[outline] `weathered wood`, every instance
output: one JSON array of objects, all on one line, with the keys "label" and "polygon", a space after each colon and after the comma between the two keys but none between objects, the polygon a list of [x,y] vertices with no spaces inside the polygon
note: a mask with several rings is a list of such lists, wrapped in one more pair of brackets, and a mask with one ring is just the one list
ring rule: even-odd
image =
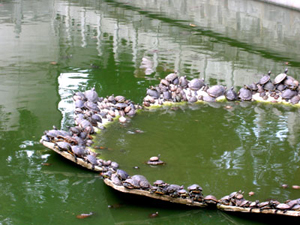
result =
[{"label": "weathered wood", "polygon": [[94,169],[92,164],[87,162],[83,159],[78,157],[76,159],[73,155],[66,151],[61,151],[56,148],[54,143],[43,141],[40,142],[46,147],[54,151],[62,156],[67,159],[77,164],[90,170],[97,171],[97,172],[101,172],[102,170],[102,168],[98,166],[94,166]]},{"label": "weathered wood", "polygon": [[297,217],[300,217],[300,211],[288,210],[287,211],[272,209],[264,209],[262,210],[258,208],[252,208],[252,209],[248,207],[246,208],[235,206],[231,206],[220,204],[219,205],[218,203],[217,208],[223,211],[234,212],[250,213],[261,214],[266,214],[281,215]]},{"label": "weathered wood", "polygon": [[105,184],[120,192],[132,194],[148,197],[155,199],[157,199],[174,203],[176,203],[190,206],[201,207],[206,207],[207,205],[206,203],[202,203],[194,201],[193,203],[192,200],[188,198],[185,199],[181,198],[174,198],[170,196],[166,195],[159,195],[154,193],[150,193],[149,191],[138,189],[128,189],[123,186],[119,186],[114,184],[113,183],[111,180],[106,178],[107,179],[104,179]]}]

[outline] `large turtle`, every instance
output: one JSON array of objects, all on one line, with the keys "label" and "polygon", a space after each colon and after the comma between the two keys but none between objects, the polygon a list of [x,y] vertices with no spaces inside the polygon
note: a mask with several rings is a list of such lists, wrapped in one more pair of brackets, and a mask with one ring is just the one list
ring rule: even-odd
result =
[{"label": "large turtle", "polygon": [[92,90],[88,90],[84,92],[84,94],[87,100],[93,102],[97,102],[98,100],[98,95],[96,91],[95,92],[95,88],[90,89]]},{"label": "large turtle", "polygon": [[238,99],[238,95],[237,94],[233,89],[233,87],[230,88],[232,89],[230,89],[225,92],[225,96],[228,101],[234,101]]},{"label": "large turtle", "polygon": [[215,85],[211,87],[207,90],[207,92],[211,97],[216,98],[225,94],[226,88],[224,86],[220,85]]},{"label": "large turtle", "polygon": [[205,86],[204,80],[202,79],[195,78],[193,79],[188,83],[188,87],[192,90],[194,91],[198,91],[200,89],[204,86]]}]

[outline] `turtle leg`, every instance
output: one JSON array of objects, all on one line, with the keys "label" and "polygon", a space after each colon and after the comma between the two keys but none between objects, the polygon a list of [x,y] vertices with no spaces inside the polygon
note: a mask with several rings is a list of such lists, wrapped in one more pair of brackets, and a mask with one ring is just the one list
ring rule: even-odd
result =
[{"label": "turtle leg", "polygon": [[92,170],[95,170],[95,166],[96,165],[92,164]]}]

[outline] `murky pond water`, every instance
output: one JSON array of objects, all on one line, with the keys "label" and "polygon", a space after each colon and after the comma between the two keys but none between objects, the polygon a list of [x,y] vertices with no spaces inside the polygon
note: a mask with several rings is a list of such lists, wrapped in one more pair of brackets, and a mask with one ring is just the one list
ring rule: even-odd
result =
[{"label": "murky pond water", "polygon": [[[77,214],[95,212],[92,217],[84,219],[90,224],[186,224],[195,223],[220,224],[254,224],[262,221],[228,214],[219,211],[176,207],[120,194],[105,186],[99,176],[74,165],[40,145],[38,141],[44,130],[50,129],[53,125],[64,128],[73,123],[73,107],[71,98],[73,91],[84,90],[95,86],[100,96],[123,95],[140,104],[147,87],[157,84],[162,77],[174,70],[190,78],[203,77],[210,84],[221,84],[237,88],[246,83],[257,81],[263,73],[272,70],[274,74],[281,73],[287,65],[291,75],[300,80],[300,58],[298,42],[300,13],[254,1],[241,2],[232,0],[222,2],[206,1],[169,1],[167,5],[162,1],[139,1],[131,4],[125,1],[64,1],[58,0],[0,1],[0,73],[1,79],[0,90],[1,182],[0,224],[82,224],[82,220],[76,218]],[[298,190],[279,188],[282,183],[300,185],[299,168],[299,112],[297,108],[260,104],[236,105],[230,110],[224,108],[224,104],[210,106],[200,104],[140,113],[124,126],[116,123],[97,137],[100,144],[113,150],[101,150],[102,156],[116,161],[130,173],[141,173],[153,182],[157,177],[173,183],[185,184],[200,183],[206,194],[214,194],[219,197],[239,189],[257,192],[253,199],[275,198],[282,201],[291,198],[297,198],[300,194]],[[150,167],[144,164],[149,157],[158,153],[168,164],[160,167]],[[150,220],[148,214],[159,211],[159,217]],[[133,134],[138,128],[145,133]],[[139,166],[140,170],[134,170],[132,166]]]}]

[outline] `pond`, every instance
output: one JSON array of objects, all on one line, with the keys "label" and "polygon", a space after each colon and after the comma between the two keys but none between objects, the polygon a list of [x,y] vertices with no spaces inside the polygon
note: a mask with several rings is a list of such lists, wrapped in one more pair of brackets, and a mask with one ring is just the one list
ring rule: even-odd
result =
[{"label": "pond", "polygon": [[[2,79],[0,101],[1,183],[0,224],[80,224],[85,221],[91,224],[180,224],[200,223],[215,224],[259,224],[266,221],[229,214],[214,210],[194,209],[137,198],[118,193],[105,185],[99,175],[76,166],[41,145],[39,140],[44,131],[56,126],[65,129],[74,122],[72,95],[74,91],[84,90],[95,87],[100,96],[123,95],[137,103],[141,103],[149,86],[158,84],[159,80],[175,70],[189,78],[204,78],[209,85],[220,84],[237,89],[246,84],[255,82],[270,69],[274,76],[289,67],[289,74],[299,80],[300,62],[299,45],[297,39],[299,35],[299,12],[255,1],[242,2],[231,0],[222,2],[206,1],[139,1],[133,4],[126,1],[73,1],[51,0],[7,1],[0,1],[0,74]],[[107,148],[99,151],[103,157],[115,160],[130,174],[143,174],[151,181],[162,179],[170,183],[178,183],[187,186],[196,182],[202,186],[204,194],[214,194],[219,198],[234,191],[256,192],[249,200],[274,198],[281,201],[299,197],[299,190],[281,189],[281,184],[300,185],[299,168],[299,108],[252,103],[248,104],[233,104],[231,109],[224,107],[229,103],[221,103],[216,105],[196,104],[141,112],[125,125],[114,123],[97,137],[97,144]],[[144,163],[150,156],[158,154],[167,164],[160,167],[150,167]],[[76,214],[94,212],[93,216],[84,220],[77,219]],[[158,218],[149,218],[148,214],[159,212]],[[144,133],[134,133],[138,129]]]}]

